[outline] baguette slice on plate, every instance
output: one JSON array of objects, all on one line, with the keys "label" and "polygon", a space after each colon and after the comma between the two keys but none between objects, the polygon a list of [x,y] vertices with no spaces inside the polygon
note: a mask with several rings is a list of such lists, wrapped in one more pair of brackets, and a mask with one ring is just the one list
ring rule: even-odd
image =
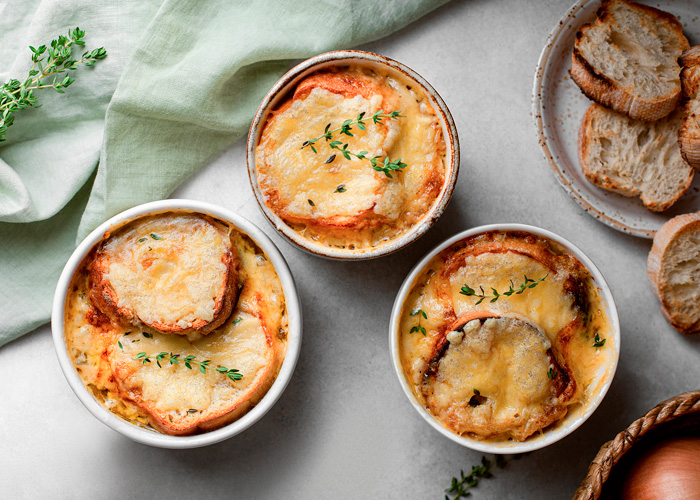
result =
[{"label": "baguette slice on plate", "polygon": [[594,103],[588,109],[584,115],[579,133],[579,159],[585,175],[593,183],[605,189],[630,197],[639,196],[646,209],[656,212],[666,210],[689,189],[695,171],[682,158],[677,138],[682,119],[682,113],[679,109],[663,119],[653,122],[634,120]]},{"label": "baguette slice on plate", "polygon": [[678,216],[666,222],[656,234],[647,264],[647,273],[653,290],[660,302],[663,315],[676,330],[685,334],[700,334],[700,212]]},{"label": "baguette slice on plate", "polygon": [[696,170],[700,171],[700,97],[698,93],[700,86],[700,45],[691,48],[683,53],[679,60],[682,67],[681,74],[681,81],[683,93],[685,116],[683,124],[679,132],[679,141],[682,154],[686,161]]},{"label": "baguette slice on plate", "polygon": [[583,25],[577,33],[572,59],[571,77],[587,97],[605,106],[639,120],[652,121],[660,119],[673,111],[681,95],[680,68],[677,59],[689,46],[681,25],[673,15],[655,8],[625,0],[603,0],[594,23]]}]

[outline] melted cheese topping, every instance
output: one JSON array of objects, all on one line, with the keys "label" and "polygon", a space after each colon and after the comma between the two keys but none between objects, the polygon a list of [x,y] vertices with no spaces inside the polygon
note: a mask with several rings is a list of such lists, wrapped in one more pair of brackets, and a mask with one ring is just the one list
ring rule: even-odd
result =
[{"label": "melted cheese topping", "polygon": [[[256,152],[257,177],[267,205],[291,227],[311,241],[323,246],[360,250],[373,248],[398,236],[418,222],[431,208],[444,184],[445,166],[445,145],[437,115],[415,83],[407,84],[395,75],[381,75],[367,69],[352,67],[340,73],[344,77],[368,83],[363,88],[376,89],[376,93],[366,92],[351,96],[316,87],[303,97],[286,102],[272,116],[264,128]],[[353,157],[345,158],[339,151],[330,149],[325,139],[315,143],[316,154],[310,147],[300,148],[306,140],[323,134],[328,123],[332,129],[340,126],[344,120],[354,120],[361,113],[365,113],[365,131],[353,125],[352,136],[334,134],[334,138],[348,144],[348,150],[357,154],[364,152],[367,157],[401,159],[407,166],[402,173],[393,172],[391,178],[372,169],[369,161]],[[375,124],[368,118],[378,110],[386,112],[397,110],[404,116],[394,119],[384,119],[382,124]],[[329,73],[328,79],[338,78],[337,73]],[[336,192],[341,184],[346,192]]]},{"label": "melted cheese topping", "polygon": [[[577,388],[573,397],[561,406],[564,410],[558,417],[577,413],[588,404],[609,378],[616,347],[613,343],[613,331],[602,300],[590,275],[576,260],[569,256],[585,279],[583,293],[586,297],[587,309],[585,313],[577,309],[573,296],[566,291],[567,269],[559,264],[554,271],[529,256],[510,251],[488,252],[475,255],[467,255],[447,272],[446,265],[461,249],[458,243],[434,257],[415,280],[404,304],[399,329],[399,355],[407,381],[412,387],[416,398],[425,406],[429,406],[424,391],[427,367],[431,360],[436,340],[461,315],[481,311],[498,316],[503,315],[523,318],[541,331],[554,352],[570,369]],[[491,337],[487,355],[477,356],[476,351],[487,348],[478,341],[474,352],[464,353],[462,370],[469,374],[470,383],[451,393],[443,392],[439,399],[439,410],[449,409],[452,416],[440,418],[437,406],[431,411],[444,426],[456,433],[493,441],[502,441],[511,438],[524,439],[538,429],[523,427],[525,421],[543,422],[539,415],[543,385],[533,392],[516,383],[504,386],[504,376],[516,365],[536,367],[533,380],[545,381],[549,363],[538,357],[541,348],[536,349],[527,363],[500,334]],[[503,296],[493,303],[488,298],[477,305],[478,297],[460,295],[461,286],[468,285],[481,293],[481,286],[487,295],[492,295],[491,287],[502,293],[513,283],[516,290],[525,275],[534,281],[546,276],[545,280],[519,294]],[[468,403],[475,387],[484,394],[498,395],[493,405],[469,413]],[[553,257],[566,254],[566,250],[550,240],[539,239],[538,243]],[[562,341],[563,332],[572,324],[578,324],[571,338]],[[603,348],[593,347],[595,333],[607,340]],[[419,322],[426,330],[426,336],[410,331]],[[509,430],[499,424],[518,414]],[[427,318],[411,313],[419,309],[425,311]],[[507,241],[508,234],[498,235]],[[481,412],[488,412],[488,419]],[[555,404],[552,411],[558,411]]]},{"label": "melted cheese topping", "polygon": [[[499,435],[516,430],[515,435],[524,438],[533,432],[527,427],[530,420],[538,421],[547,418],[547,414],[556,401],[552,379],[547,376],[550,361],[547,351],[552,347],[545,334],[537,327],[527,322],[510,317],[486,319],[483,323],[479,320],[472,320],[464,327],[463,332],[451,332],[448,347],[439,364],[439,370],[435,381],[423,381],[422,393],[432,411],[460,433],[472,432],[490,435]],[[473,399],[476,387],[479,392],[479,400]]]},{"label": "melted cheese topping", "polygon": [[[232,247],[240,259],[242,288],[234,311],[224,324],[203,338],[191,340],[184,336],[142,332],[111,321],[92,304],[89,297],[87,267],[93,254],[87,257],[73,277],[66,303],[64,329],[67,349],[82,380],[98,401],[115,414],[137,425],[151,425],[164,432],[178,434],[214,428],[242,415],[263,396],[276,377],[286,349],[287,316],[282,285],[271,263],[264,254],[248,237],[227,225]],[[180,364],[172,365],[165,361],[159,367],[154,360],[145,364],[135,359],[141,351],[153,356],[161,352],[180,354]],[[194,355],[198,361],[211,360],[210,367],[204,375],[195,364],[192,370],[186,368],[182,360],[186,355]],[[239,370],[244,377],[237,382],[215,371],[218,366]]]},{"label": "melted cheese topping", "polygon": [[129,225],[109,238],[99,252],[109,260],[108,271],[102,276],[116,292],[118,299],[117,307],[129,309],[145,324],[173,324],[183,328],[192,327],[194,322],[200,319],[209,322],[213,320],[217,304],[216,300],[226,279],[228,270],[222,259],[230,250],[229,227],[218,226],[196,215],[183,214],[165,217],[161,216],[146,218]]}]

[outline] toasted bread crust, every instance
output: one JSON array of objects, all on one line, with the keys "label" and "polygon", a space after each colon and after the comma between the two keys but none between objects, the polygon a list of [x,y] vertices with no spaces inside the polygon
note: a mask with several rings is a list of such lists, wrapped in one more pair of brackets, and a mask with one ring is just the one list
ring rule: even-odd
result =
[{"label": "toasted bread crust", "polygon": [[665,21],[669,24],[676,33],[683,49],[687,49],[689,45],[687,40],[683,34],[682,26],[673,15],[652,7],[625,0],[604,0],[597,12],[597,20],[592,24],[587,24],[581,27],[576,35],[576,40],[572,55],[572,65],[570,72],[572,79],[588,98],[604,106],[624,114],[632,118],[647,121],[655,121],[671,113],[678,103],[681,94],[680,89],[659,99],[646,99],[635,95],[633,87],[626,87],[608,77],[596,69],[593,64],[584,57],[578,47],[580,42],[586,35],[586,31],[596,25],[612,22],[612,16],[610,12],[610,5],[615,1],[626,4]]},{"label": "toasted bread crust", "polygon": [[[570,370],[559,364],[552,348],[545,352],[550,366],[557,375],[551,379],[551,397],[543,406],[539,414],[524,421],[517,418],[512,420],[488,425],[484,428],[476,423],[466,422],[459,418],[459,413],[452,414],[451,410],[442,416],[452,429],[461,433],[468,432],[482,433],[487,432],[497,435],[505,433],[519,441],[523,441],[536,432],[550,425],[565,416],[568,410],[567,406],[576,393],[576,383]],[[441,362],[446,355],[451,344],[447,337],[447,333],[460,330],[472,321],[479,321],[482,325],[487,318],[504,319],[530,325],[527,321],[522,318],[490,313],[486,311],[473,311],[462,316],[435,337],[432,352],[423,380],[423,391],[429,406],[434,413],[440,413],[438,408],[430,395],[433,387],[441,378],[440,373]],[[475,407],[488,399],[479,394]],[[541,331],[538,327],[532,325],[529,327]],[[470,399],[469,406],[473,405]]]},{"label": "toasted bread crust", "polygon": [[[661,311],[663,315],[673,328],[684,334],[700,334],[700,314],[695,310],[695,318],[682,311],[682,305],[673,294],[664,277],[665,262],[670,257],[668,253],[671,245],[675,240],[686,233],[692,232],[700,234],[700,212],[677,216],[664,223],[655,236],[653,244],[647,260],[647,274],[653,291],[660,303]],[[696,282],[691,285],[699,289],[700,283]],[[700,260],[700,248],[697,252]]]},{"label": "toasted bread crust", "polygon": [[[170,323],[158,320],[148,321],[140,317],[136,311],[129,307],[119,307],[120,297],[110,281],[110,268],[118,259],[111,253],[103,250],[109,234],[105,234],[105,241],[99,248],[89,267],[90,277],[90,299],[99,309],[116,322],[126,325],[144,326],[161,333],[170,333],[183,335],[200,334],[207,334],[223,324],[230,315],[237,300],[239,289],[239,272],[240,264],[238,258],[229,242],[227,251],[221,255],[221,262],[226,267],[226,272],[218,286],[216,297],[214,298],[213,319],[209,320],[200,318],[191,322],[191,326],[183,326],[177,323]],[[214,225],[214,221],[204,216],[199,217],[207,222]]]},{"label": "toasted bread crust", "polygon": [[681,73],[681,82],[683,98],[683,104],[685,115],[684,120],[678,135],[681,152],[686,162],[696,170],[700,172],[700,118],[693,110],[693,102],[698,100],[698,90],[700,86],[700,45],[687,49],[678,60],[682,68]]},{"label": "toasted bread crust", "polygon": [[676,191],[674,197],[662,202],[654,198],[640,188],[640,186],[629,183],[622,183],[611,177],[599,169],[594,169],[590,163],[591,151],[599,134],[594,128],[593,121],[600,112],[607,113],[599,104],[593,103],[584,113],[578,135],[578,150],[579,162],[587,179],[591,182],[602,188],[627,197],[640,197],[644,207],[653,212],[660,212],[668,209],[680,199],[689,189],[693,179],[692,169],[687,169],[689,174],[685,180],[683,186]]},{"label": "toasted bread crust", "polygon": [[[199,432],[214,430],[236,420],[261,400],[274,382],[282,360],[282,354],[277,347],[273,336],[275,332],[271,331],[265,321],[260,309],[253,314],[262,322],[267,349],[265,355],[265,366],[258,378],[257,382],[247,389],[228,405],[215,411],[208,411],[204,413],[185,414],[175,418],[168,412],[161,411],[156,407],[157,401],[149,401],[145,399],[140,391],[134,389],[126,383],[133,374],[133,367],[117,364],[113,369],[115,379],[119,388],[119,394],[122,399],[131,402],[148,415],[149,422],[153,427],[166,434],[175,435],[189,435]],[[258,294],[254,301],[260,303],[264,301],[263,297]]]}]

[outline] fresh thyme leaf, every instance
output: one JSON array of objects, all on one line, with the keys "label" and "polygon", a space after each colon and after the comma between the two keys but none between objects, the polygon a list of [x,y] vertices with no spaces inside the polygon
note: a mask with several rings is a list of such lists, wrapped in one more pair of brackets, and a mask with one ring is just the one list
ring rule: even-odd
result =
[{"label": "fresh thyme leaf", "polygon": [[308,204],[313,207],[315,207],[315,203],[310,199],[307,199]]},{"label": "fresh thyme leaf", "polygon": [[[376,171],[382,172],[389,178],[393,178],[391,174],[393,171],[399,173],[408,166],[399,159],[391,161],[387,155],[382,162],[380,156],[376,156],[371,159],[367,158],[368,152],[362,151],[355,153],[348,149],[350,145],[339,140],[333,140],[333,134],[337,132],[341,135],[353,137],[352,128],[354,126],[363,131],[367,130],[363,119],[366,113],[361,111],[355,119],[348,119],[343,121],[340,127],[330,130],[331,124],[326,125],[323,135],[304,141],[300,149],[308,147],[315,153],[317,153],[314,144],[324,138],[328,144],[330,149],[338,150],[348,161],[354,157],[361,160],[368,159],[372,167]],[[406,117],[397,110],[386,114],[383,110],[379,110],[370,117],[374,124],[382,124],[384,118],[391,119]],[[324,163],[330,163],[336,159],[336,153],[328,157]]]},{"label": "fresh thyme leaf", "polygon": [[421,309],[415,309],[409,313],[410,316],[414,316],[419,315],[418,322],[417,326],[412,327],[409,333],[413,333],[418,332],[425,336],[427,333],[425,328],[421,324],[421,315],[424,319],[428,319],[427,313]]},{"label": "fresh thyme leaf", "polygon": [[475,388],[473,390],[474,394],[478,396],[479,394],[480,396],[480,391]]},{"label": "fresh thyme leaf", "polygon": [[42,45],[37,48],[30,46],[33,64],[25,80],[10,79],[0,87],[0,142],[6,141],[7,129],[13,124],[15,117],[14,112],[32,107],[36,108],[40,107],[35,91],[42,89],[52,88],[59,93],[63,93],[74,81],[70,76],[66,76],[61,79],[57,78],[66,72],[78,69],[79,65],[91,66],[98,60],[104,59],[108,54],[103,47],[85,52],[80,59],[70,59],[74,46],[85,47],[84,37],[86,33],[78,28],[69,31],[67,36],[61,35],[50,43],[49,47]]},{"label": "fresh thyme leaf", "polygon": [[162,240],[163,238],[158,235],[154,233],[151,233],[150,236],[152,239],[157,240]]},{"label": "fresh thyme leaf", "polygon": [[147,238],[145,237],[140,238],[137,242],[140,243],[141,243],[147,240]]},{"label": "fresh thyme leaf", "polygon": [[[479,465],[472,466],[471,472],[465,476],[464,471],[460,470],[460,476],[452,478],[450,487],[444,490],[445,492],[454,494],[452,500],[463,498],[472,495],[468,490],[473,487],[476,487],[481,479],[485,479],[492,478],[494,469],[499,468],[504,468],[510,461],[518,459],[528,454],[514,455],[508,458],[501,455],[497,455],[490,460],[483,456]],[[449,496],[445,495],[446,500],[450,500]]]},{"label": "fresh thyme leaf", "polygon": [[146,332],[142,332],[142,335],[147,338],[153,338],[153,335],[150,333]]},{"label": "fresh thyme leaf", "polygon": [[[210,366],[211,360],[198,361],[194,355],[188,355],[181,359],[186,368],[191,369],[193,365],[198,367],[198,371],[203,374],[207,374],[207,368],[211,368],[214,371],[225,375],[230,379],[234,381],[242,380],[243,376],[237,369],[230,369],[219,365],[215,368]],[[145,352],[140,352],[133,360],[141,361],[143,364],[150,363],[154,358],[158,367],[162,368],[161,362],[171,364],[179,364],[179,359],[181,354],[162,352],[150,355]]]},{"label": "fresh thyme leaf", "polygon": [[593,346],[596,348],[599,348],[605,345],[606,339],[601,339],[599,335],[600,334],[596,332],[594,338],[594,342]]},{"label": "fresh thyme leaf", "polygon": [[189,414],[197,413],[200,410],[194,409],[188,409],[187,412]]},{"label": "fresh thyme leaf", "polygon": [[345,189],[345,184],[341,184],[337,186],[337,188],[332,192],[335,193],[343,193],[347,191],[346,187]]},{"label": "fresh thyme leaf", "polygon": [[468,285],[464,284],[459,293],[466,296],[474,296],[480,298],[474,305],[478,305],[486,299],[490,299],[489,302],[491,303],[495,302],[503,296],[509,297],[513,294],[522,294],[527,288],[533,288],[543,281],[548,277],[548,274],[537,280],[533,280],[524,275],[524,281],[518,288],[514,288],[512,281],[508,290],[504,292],[500,293],[494,288],[491,287],[492,295],[486,295],[482,287],[480,287],[481,294],[479,293]]},{"label": "fresh thyme leaf", "polygon": [[553,379],[556,377],[557,373],[551,365],[547,373],[548,378]]},{"label": "fresh thyme leaf", "polygon": [[242,318],[238,318],[233,321],[232,322],[233,325],[240,323],[243,319]]},{"label": "fresh thyme leaf", "polygon": [[121,350],[123,350],[123,346],[120,341],[118,341],[118,345]]}]

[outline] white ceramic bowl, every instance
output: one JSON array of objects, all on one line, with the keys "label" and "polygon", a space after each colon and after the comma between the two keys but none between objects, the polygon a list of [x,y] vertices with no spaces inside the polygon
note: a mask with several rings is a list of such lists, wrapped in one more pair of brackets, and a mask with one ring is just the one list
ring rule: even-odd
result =
[{"label": "white ceramic bowl", "polygon": [[[179,449],[200,447],[216,443],[229,438],[243,431],[259,420],[276,402],[288,384],[298,359],[301,341],[301,329],[302,319],[300,306],[293,277],[283,257],[274,244],[258,227],[242,217],[226,209],[207,203],[190,200],[162,200],[137,206],[113,217],[98,227],[78,246],[69,259],[60,276],[54,297],[51,324],[54,342],[60,366],[71,388],[87,409],[100,421],[112,429],[137,442],[157,447]],[[191,436],[171,436],[134,425],[114,414],[98,403],[88,391],[75,370],[67,352],[64,334],[64,308],[71,279],[85,257],[103,238],[104,232],[141,216],[170,210],[180,210],[205,213],[230,223],[237,229],[246,234],[263,250],[272,263],[281,281],[285,296],[289,323],[286,355],[275,382],[258,404],[236,421],[216,430]]]},{"label": "white ceramic bowl", "polygon": [[[546,230],[524,224],[495,224],[475,228],[459,233],[439,245],[426,255],[411,271],[400,288],[392,310],[389,337],[391,354],[394,368],[404,392],[417,412],[434,428],[446,437],[459,444],[481,452],[495,454],[515,454],[533,451],[547,446],[565,437],[586,421],[602,401],[610,386],[618,364],[620,348],[620,327],[617,311],[611,291],[599,270],[583,252],[567,240]],[[417,276],[436,255],[453,244],[468,237],[489,231],[523,231],[546,237],[562,245],[588,270],[601,294],[612,329],[613,342],[608,344],[614,346],[613,364],[605,381],[582,410],[566,415],[559,425],[523,442],[508,441],[504,442],[494,442],[482,441],[454,433],[446,428],[420,404],[413,392],[404,374],[399,355],[399,326],[403,305]]]},{"label": "white ceramic bowl", "polygon": [[[398,251],[416,240],[426,232],[442,214],[448,203],[454,189],[459,169],[459,141],[453,119],[444,101],[430,84],[416,72],[399,62],[383,56],[367,52],[346,50],[326,53],[310,58],[291,69],[276,83],[264,98],[252,122],[247,142],[247,162],[250,180],[257,201],[264,214],[273,227],[292,244],[314,255],[333,259],[352,260],[362,260],[376,258]],[[266,204],[258,182],[255,164],[255,153],[264,126],[270,113],[295,87],[303,78],[321,69],[354,63],[398,73],[421,89],[435,111],[441,126],[446,146],[446,168],[444,185],[432,207],[414,227],[399,236],[380,246],[364,251],[326,248],[305,238],[291,228],[275,213]]]}]

